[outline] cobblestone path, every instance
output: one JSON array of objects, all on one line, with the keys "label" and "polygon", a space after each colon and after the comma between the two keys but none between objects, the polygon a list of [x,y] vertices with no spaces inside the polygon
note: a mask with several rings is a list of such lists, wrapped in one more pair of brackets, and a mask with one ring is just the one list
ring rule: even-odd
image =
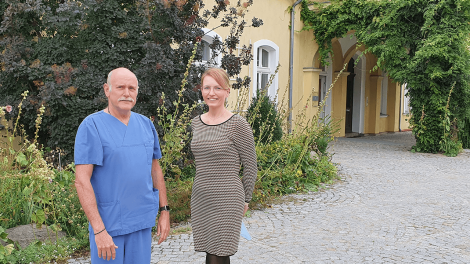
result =
[{"label": "cobblestone path", "polygon": [[[470,154],[468,150],[455,158],[449,158],[439,154],[425,154],[408,152],[414,142],[410,132],[397,133],[349,139],[340,137],[330,149],[335,153],[333,161],[339,163],[342,181],[315,193],[288,196],[285,202],[262,211],[253,211],[250,218],[243,219],[253,239],[249,242],[241,237],[239,250],[231,259],[231,263],[398,263],[470,263]],[[204,263],[205,254],[194,252],[191,233],[171,236],[161,245],[153,244],[152,263]],[[69,260],[74,264],[89,263],[89,260]]]}]

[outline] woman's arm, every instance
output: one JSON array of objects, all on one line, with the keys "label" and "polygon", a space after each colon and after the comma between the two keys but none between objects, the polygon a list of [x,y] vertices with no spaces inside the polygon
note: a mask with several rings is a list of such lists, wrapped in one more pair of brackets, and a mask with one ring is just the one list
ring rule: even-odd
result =
[{"label": "woman's arm", "polygon": [[258,169],[257,168],[257,160],[254,139],[252,129],[248,122],[242,117],[237,123],[235,127],[234,134],[234,141],[240,157],[241,161],[243,165],[243,173],[242,182],[244,187],[245,195],[245,202],[248,203],[251,201],[255,183],[256,182]]}]

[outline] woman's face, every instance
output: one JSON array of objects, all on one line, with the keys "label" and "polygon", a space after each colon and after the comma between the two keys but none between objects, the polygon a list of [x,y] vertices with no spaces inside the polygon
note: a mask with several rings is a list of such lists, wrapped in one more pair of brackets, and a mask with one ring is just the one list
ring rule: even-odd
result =
[{"label": "woman's face", "polygon": [[210,107],[224,107],[224,103],[226,98],[228,97],[230,92],[229,89],[223,89],[222,86],[217,83],[215,79],[210,76],[206,76],[203,81],[202,87],[201,90],[203,98],[206,104]]}]

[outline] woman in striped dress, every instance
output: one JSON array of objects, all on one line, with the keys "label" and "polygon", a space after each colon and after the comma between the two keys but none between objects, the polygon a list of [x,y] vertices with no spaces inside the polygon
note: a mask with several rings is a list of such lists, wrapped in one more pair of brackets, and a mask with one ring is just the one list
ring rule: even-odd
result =
[{"label": "woman in striped dress", "polygon": [[[191,199],[191,217],[195,250],[206,252],[206,263],[230,263],[230,256],[236,253],[239,242],[242,218],[248,209],[257,176],[256,154],[252,130],[247,121],[239,115],[234,115],[226,109],[224,104],[230,93],[229,77],[223,69],[211,68],[204,73],[201,78],[202,85],[201,90],[203,98],[209,108],[208,112],[194,118],[192,122],[193,138],[191,144],[191,149],[195,157],[196,170]],[[240,165],[243,165],[243,178],[239,178]]]}]

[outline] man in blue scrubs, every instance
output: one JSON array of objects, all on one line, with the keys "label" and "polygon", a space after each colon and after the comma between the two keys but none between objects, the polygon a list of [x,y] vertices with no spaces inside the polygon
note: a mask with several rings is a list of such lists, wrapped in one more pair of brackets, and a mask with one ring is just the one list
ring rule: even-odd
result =
[{"label": "man in blue scrubs", "polygon": [[91,260],[93,264],[100,263],[150,263],[151,253],[151,231],[158,213],[160,211],[157,227],[157,233],[160,237],[159,244],[167,238],[170,229],[169,214],[164,178],[158,160],[162,157],[157,134],[153,123],[146,117],[131,111],[136,102],[138,91],[138,80],[132,72],[125,68],[117,68],[109,73],[107,82],[103,87],[108,100],[108,107],[85,118],[78,129],[75,142],[76,188],[82,206],[89,222]]}]

